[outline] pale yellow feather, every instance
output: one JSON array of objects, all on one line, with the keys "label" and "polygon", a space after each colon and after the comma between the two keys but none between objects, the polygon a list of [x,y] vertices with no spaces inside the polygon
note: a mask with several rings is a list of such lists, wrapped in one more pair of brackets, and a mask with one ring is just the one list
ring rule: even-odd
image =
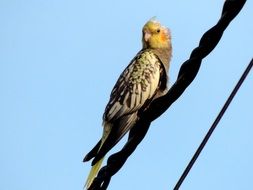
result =
[{"label": "pale yellow feather", "polygon": [[[104,157],[103,157],[94,165],[93,165],[87,178],[84,188],[88,189],[89,188],[96,177],[98,173],[104,159]],[[103,123],[104,127],[103,134],[100,147],[99,149],[100,151],[100,149],[104,143],[110,133],[111,129],[111,124],[107,122],[105,122]]]},{"label": "pale yellow feather", "polygon": [[97,175],[100,168],[102,164],[104,157],[102,158],[93,166],[92,167],[89,174],[85,184],[86,189],[88,189]]}]

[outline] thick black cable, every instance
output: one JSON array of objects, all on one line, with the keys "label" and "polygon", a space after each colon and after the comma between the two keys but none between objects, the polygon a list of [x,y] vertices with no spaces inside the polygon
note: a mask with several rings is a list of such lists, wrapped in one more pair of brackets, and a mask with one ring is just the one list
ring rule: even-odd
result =
[{"label": "thick black cable", "polygon": [[214,122],[211,126],[209,130],[199,146],[189,163],[182,174],[174,188],[174,190],[178,190],[181,185],[187,176],[195,162],[211,136],[213,132],[217,126],[219,122],[223,116],[225,112],[235,96],[242,84],[250,71],[253,65],[253,58],[250,63],[248,65],[238,82],[231,93],[221,110],[216,118]]},{"label": "thick black cable", "polygon": [[139,114],[139,119],[136,123],[132,130],[131,135],[122,150],[110,156],[107,161],[107,165],[102,168],[99,172],[98,175],[88,190],[105,190],[108,186],[112,176],[123,166],[127,159],[133,152],[145,136],[150,126],[151,122],[157,118],[161,115],[170,107],[173,102],[177,100],[194,79],[198,72],[201,64],[202,59],[208,55],[216,46],[221,38],[224,31],[230,23],[240,11],[247,0],[226,0],[224,4],[221,17],[217,24],[209,30],[203,35],[201,39],[198,47],[193,50],[189,59],[183,63],[180,69],[179,74],[177,80],[174,84],[170,89],[166,95],[159,98],[152,102],[148,109],[144,111],[140,116]]}]

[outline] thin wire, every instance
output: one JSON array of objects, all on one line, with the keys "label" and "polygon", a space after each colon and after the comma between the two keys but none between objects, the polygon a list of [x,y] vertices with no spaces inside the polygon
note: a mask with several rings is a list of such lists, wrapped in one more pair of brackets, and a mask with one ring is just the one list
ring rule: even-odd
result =
[{"label": "thin wire", "polygon": [[[99,190],[103,190],[107,188],[110,182],[111,177],[117,173],[122,167],[129,157],[134,151],[145,136],[149,128],[152,121],[153,121],[163,114],[182,94],[185,90],[191,83],[194,79],[198,73],[201,65],[202,60],[214,49],[219,42],[224,32],[232,20],[236,17],[243,7],[247,0],[226,0],[224,3],[221,17],[217,23],[211,28],[206,32],[202,36],[198,46],[193,50],[191,54],[189,59],[184,62],[181,67],[177,80],[165,95],[158,98],[150,104],[149,108],[147,109],[139,115],[139,120],[135,124],[132,129],[131,136],[128,140],[123,148],[118,152],[112,155],[108,158],[107,163],[103,168],[101,168],[97,176],[97,181],[96,178],[91,186],[96,187],[91,189]],[[141,130],[136,130],[140,128],[141,126]]]},{"label": "thin wire", "polygon": [[201,152],[208,141],[213,132],[224,114],[228,107],[231,102],[242,84],[250,71],[253,65],[253,58],[247,67],[236,85],[228,98],[220,112],[212,125],[196,151],[194,155],[184,171],[174,188],[174,190],[178,190],[181,185],[191,169]]}]

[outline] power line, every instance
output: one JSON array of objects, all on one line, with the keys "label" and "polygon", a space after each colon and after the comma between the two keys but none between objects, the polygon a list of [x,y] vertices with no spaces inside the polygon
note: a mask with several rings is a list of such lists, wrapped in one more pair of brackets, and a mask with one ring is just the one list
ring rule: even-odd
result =
[{"label": "power line", "polygon": [[143,112],[139,117],[139,119],[131,130],[131,134],[127,142],[123,148],[118,152],[112,155],[108,158],[107,163],[103,168],[101,168],[97,176],[88,190],[106,190],[110,182],[112,176],[119,171],[129,157],[134,151],[145,136],[150,126],[151,122],[158,118],[161,115],[177,100],[194,79],[198,72],[201,65],[202,59],[205,57],[215,48],[229,24],[237,15],[241,10],[245,4],[246,0],[226,0],[224,4],[221,17],[217,24],[207,31],[202,37],[200,41],[199,46],[194,49],[191,54],[189,59],[183,63],[180,69],[177,80],[169,90],[166,95],[159,98],[152,102],[148,109]]},{"label": "power line", "polygon": [[205,146],[216,127],[226,111],[228,107],[238,91],[244,81],[251,69],[253,65],[253,58],[250,63],[248,65],[244,72],[239,80],[228,98],[217,117],[204,138],[198,148],[187,166],[184,171],[174,188],[174,190],[178,190],[181,185],[187,176],[195,162],[199,156],[201,152]]}]

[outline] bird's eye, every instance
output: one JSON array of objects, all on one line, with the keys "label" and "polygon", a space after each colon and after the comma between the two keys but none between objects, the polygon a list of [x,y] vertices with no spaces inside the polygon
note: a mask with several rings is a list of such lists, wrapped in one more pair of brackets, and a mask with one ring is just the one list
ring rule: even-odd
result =
[{"label": "bird's eye", "polygon": [[160,31],[160,29],[157,29],[157,33],[161,32]]}]

